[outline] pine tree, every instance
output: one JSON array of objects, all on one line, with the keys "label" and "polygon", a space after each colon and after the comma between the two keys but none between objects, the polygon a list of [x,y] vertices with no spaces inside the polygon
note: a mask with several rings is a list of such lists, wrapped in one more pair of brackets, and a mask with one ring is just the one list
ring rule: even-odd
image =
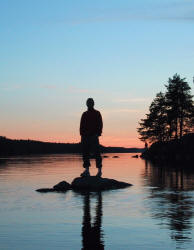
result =
[{"label": "pine tree", "polygon": [[192,118],[193,108],[193,104],[192,97],[193,97],[190,92],[191,88],[185,80],[185,78],[180,79],[180,75],[176,74],[172,77],[174,78],[169,78],[168,83],[169,84],[164,86],[168,89],[165,95],[166,97],[166,101],[168,117],[170,129],[170,137],[181,138],[185,131],[188,130],[189,125]]},{"label": "pine tree", "polygon": [[149,112],[146,116],[146,118],[141,120],[139,124],[140,126],[137,130],[140,136],[140,140],[153,142],[158,141],[164,141],[176,138],[176,139],[180,138],[185,134],[190,132],[194,132],[194,103],[192,99],[193,97],[191,94],[191,89],[189,85],[183,77],[181,80],[180,75],[176,74],[171,78],[168,79],[168,84],[164,86],[168,89],[165,94],[161,92],[156,95],[156,97],[151,104],[149,108]]},{"label": "pine tree", "polygon": [[166,104],[165,95],[161,92],[156,95],[156,97],[151,104],[149,108],[149,114],[146,114],[146,119],[141,119],[140,126],[140,128],[138,128],[138,133],[139,133],[141,137],[139,138],[143,141],[148,141],[152,142],[157,141],[165,141],[168,137],[167,115],[166,108]]}]

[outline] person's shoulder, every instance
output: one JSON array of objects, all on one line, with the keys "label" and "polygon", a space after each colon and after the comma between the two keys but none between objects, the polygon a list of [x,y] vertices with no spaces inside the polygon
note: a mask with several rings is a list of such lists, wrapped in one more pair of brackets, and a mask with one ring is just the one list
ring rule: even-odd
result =
[{"label": "person's shoulder", "polygon": [[95,113],[99,113],[101,112],[95,109],[94,110]]},{"label": "person's shoulder", "polygon": [[97,115],[101,115],[100,111],[96,110],[94,110]]},{"label": "person's shoulder", "polygon": [[82,114],[82,116],[85,116],[86,115],[88,111],[84,111]]}]

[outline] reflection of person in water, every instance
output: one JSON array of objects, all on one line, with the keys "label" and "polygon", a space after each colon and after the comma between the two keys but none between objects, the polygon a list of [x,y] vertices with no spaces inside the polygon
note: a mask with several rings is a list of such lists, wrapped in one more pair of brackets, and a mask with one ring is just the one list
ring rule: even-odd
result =
[{"label": "reflection of person in water", "polygon": [[90,204],[90,193],[85,194],[84,197],[84,204],[83,208],[84,212],[83,216],[82,233],[82,238],[83,250],[99,250],[104,249],[104,245],[103,245],[101,225],[102,223],[102,195],[100,191],[98,194],[97,192],[97,197],[96,214],[94,219],[94,223],[91,223]]},{"label": "reflection of person in water", "polygon": [[102,173],[101,171],[102,167],[102,159],[100,153],[99,138],[97,137],[101,136],[103,124],[102,119],[100,112],[94,109],[94,100],[91,98],[89,98],[86,103],[88,110],[83,113],[81,118],[80,127],[80,131],[82,147],[83,161],[83,166],[86,170],[80,175],[83,176],[90,176],[89,170],[90,164],[90,156],[91,150],[94,154],[96,161],[96,166],[98,169],[97,177],[101,177]]}]

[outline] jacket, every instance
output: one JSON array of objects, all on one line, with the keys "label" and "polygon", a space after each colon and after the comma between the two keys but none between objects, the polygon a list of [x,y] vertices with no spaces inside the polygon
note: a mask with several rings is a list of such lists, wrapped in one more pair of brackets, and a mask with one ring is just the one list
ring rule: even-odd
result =
[{"label": "jacket", "polygon": [[94,109],[90,109],[92,110],[88,110],[83,113],[81,118],[80,125],[80,135],[83,136],[90,136],[95,135],[99,136],[101,135],[103,126],[102,117],[99,111],[98,111]]}]

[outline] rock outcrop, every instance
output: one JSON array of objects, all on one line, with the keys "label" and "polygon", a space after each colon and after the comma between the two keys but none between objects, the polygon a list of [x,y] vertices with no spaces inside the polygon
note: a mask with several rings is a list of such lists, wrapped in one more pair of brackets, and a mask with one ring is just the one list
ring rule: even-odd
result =
[{"label": "rock outcrop", "polygon": [[142,154],[141,157],[147,160],[150,160],[157,163],[170,163],[178,165],[181,164],[185,166],[185,163],[187,163],[186,165],[193,168],[194,154],[194,133],[183,136],[181,139],[180,139],[162,142],[157,142],[152,144],[149,149],[145,150]]},{"label": "rock outcrop", "polygon": [[118,189],[127,187],[131,186],[131,184],[123,182],[118,181],[113,179],[103,178],[98,177],[94,176],[89,176],[91,177],[79,177],[74,179],[71,185],[72,189],[78,191],[86,190],[93,191],[100,191],[105,190]]},{"label": "rock outcrop", "polygon": [[54,188],[46,188],[38,189],[35,191],[40,192],[55,192],[53,191],[60,192],[64,192],[68,190],[72,190],[80,192],[85,191],[101,191],[117,189],[124,188],[132,186],[133,185],[125,182],[121,182],[113,179],[97,177],[95,176],[90,176],[88,177],[78,177],[73,180],[71,184],[70,184],[65,181],[63,181],[54,186],[52,187]]},{"label": "rock outcrop", "polygon": [[54,186],[53,187],[54,190],[57,191],[66,191],[71,189],[71,185],[65,181],[63,181],[59,183]]}]

